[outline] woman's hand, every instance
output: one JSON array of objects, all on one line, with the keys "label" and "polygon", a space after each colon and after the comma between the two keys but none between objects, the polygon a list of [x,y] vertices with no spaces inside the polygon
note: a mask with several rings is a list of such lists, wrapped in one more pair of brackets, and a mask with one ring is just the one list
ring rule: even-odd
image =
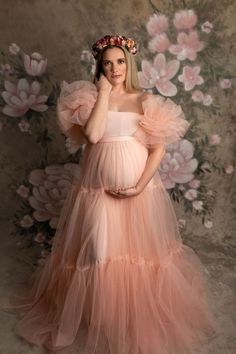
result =
[{"label": "woman's hand", "polygon": [[105,190],[105,192],[117,198],[126,198],[134,196],[136,196],[142,192],[144,190],[139,187],[133,186],[135,187],[121,188],[113,190],[107,189],[109,190]]},{"label": "woman's hand", "polygon": [[110,93],[111,89],[112,89],[112,85],[103,73],[102,72],[98,81],[96,78],[95,83],[95,84],[99,92],[101,91],[105,92],[103,91]]}]

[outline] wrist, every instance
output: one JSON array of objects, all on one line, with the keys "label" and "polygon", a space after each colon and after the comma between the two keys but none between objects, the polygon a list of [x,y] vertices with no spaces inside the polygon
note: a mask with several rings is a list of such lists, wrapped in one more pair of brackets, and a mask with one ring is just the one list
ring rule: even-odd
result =
[{"label": "wrist", "polygon": [[111,91],[111,89],[101,89],[98,91],[98,95],[101,96],[109,96]]},{"label": "wrist", "polygon": [[142,192],[144,188],[145,187],[140,184],[138,182],[135,187],[138,192]]}]

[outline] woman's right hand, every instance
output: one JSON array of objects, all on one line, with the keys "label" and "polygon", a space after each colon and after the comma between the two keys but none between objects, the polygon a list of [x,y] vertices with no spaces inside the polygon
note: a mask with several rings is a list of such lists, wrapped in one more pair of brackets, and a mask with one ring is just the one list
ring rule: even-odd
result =
[{"label": "woman's right hand", "polygon": [[95,83],[95,84],[99,92],[101,91],[105,92],[110,93],[111,89],[112,89],[112,85],[103,73],[102,72],[98,81],[96,78]]}]

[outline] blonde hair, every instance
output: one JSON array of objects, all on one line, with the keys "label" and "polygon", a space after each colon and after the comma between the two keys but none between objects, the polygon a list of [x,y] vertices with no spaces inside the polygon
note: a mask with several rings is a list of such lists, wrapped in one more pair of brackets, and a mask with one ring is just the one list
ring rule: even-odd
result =
[{"label": "blonde hair", "polygon": [[127,72],[126,73],[125,85],[127,92],[142,91],[142,90],[139,84],[137,69],[136,63],[134,59],[134,55],[128,51],[125,47],[118,45],[109,45],[99,52],[97,57],[96,60],[96,67],[94,81],[95,83],[95,79],[99,77],[102,72],[103,74],[102,58],[104,53],[107,49],[111,49],[115,47],[121,48],[124,53],[126,61]]}]

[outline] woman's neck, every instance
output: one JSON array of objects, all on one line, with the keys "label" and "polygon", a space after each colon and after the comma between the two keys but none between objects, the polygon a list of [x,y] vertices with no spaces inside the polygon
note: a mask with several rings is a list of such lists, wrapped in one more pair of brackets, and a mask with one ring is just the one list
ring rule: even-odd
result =
[{"label": "woman's neck", "polygon": [[111,94],[123,94],[127,92],[124,84],[122,83],[123,84],[115,85],[112,87]]}]

